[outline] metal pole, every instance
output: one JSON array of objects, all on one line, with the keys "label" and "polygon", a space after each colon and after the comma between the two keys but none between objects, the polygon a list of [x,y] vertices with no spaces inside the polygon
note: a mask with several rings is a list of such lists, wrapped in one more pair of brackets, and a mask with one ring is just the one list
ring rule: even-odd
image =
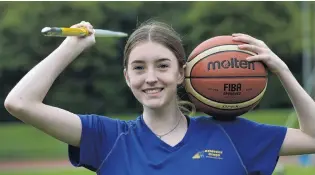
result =
[{"label": "metal pole", "polygon": [[311,48],[310,50],[311,45],[310,24],[310,5],[308,1],[303,1],[302,4],[302,16],[301,14],[302,20],[301,18],[302,24],[302,45],[303,49],[302,64],[302,82],[303,86],[309,93],[310,89],[306,87],[308,86],[307,79],[311,72],[312,63],[311,60]]},{"label": "metal pole", "polygon": [[315,38],[315,2],[312,2],[313,8],[312,13],[313,11],[313,21],[312,19],[313,27],[313,32],[312,30],[313,37],[312,41],[313,47],[313,54],[312,58],[313,62],[313,67],[315,67],[315,40],[314,42]]}]

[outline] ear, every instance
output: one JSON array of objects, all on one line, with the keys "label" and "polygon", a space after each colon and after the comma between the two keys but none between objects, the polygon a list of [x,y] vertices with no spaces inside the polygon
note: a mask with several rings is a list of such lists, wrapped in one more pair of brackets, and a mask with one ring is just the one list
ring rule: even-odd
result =
[{"label": "ear", "polygon": [[185,76],[185,71],[186,65],[183,65],[183,67],[179,68],[178,82],[176,83],[179,85],[183,83]]},{"label": "ear", "polygon": [[128,86],[130,87],[130,80],[128,75],[127,72],[126,68],[125,67],[123,72],[124,74],[125,80]]}]

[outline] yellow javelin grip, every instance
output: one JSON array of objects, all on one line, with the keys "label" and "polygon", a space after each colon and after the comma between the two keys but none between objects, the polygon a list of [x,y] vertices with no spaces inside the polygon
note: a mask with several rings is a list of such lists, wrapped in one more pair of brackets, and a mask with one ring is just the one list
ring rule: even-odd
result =
[{"label": "yellow javelin grip", "polygon": [[85,28],[74,28],[56,27],[46,27],[42,29],[42,31],[43,35],[48,36],[60,37],[73,36],[87,36],[91,33]]},{"label": "yellow javelin grip", "polygon": [[90,34],[88,30],[85,28],[61,28],[62,34],[62,35],[67,36],[88,36]]}]

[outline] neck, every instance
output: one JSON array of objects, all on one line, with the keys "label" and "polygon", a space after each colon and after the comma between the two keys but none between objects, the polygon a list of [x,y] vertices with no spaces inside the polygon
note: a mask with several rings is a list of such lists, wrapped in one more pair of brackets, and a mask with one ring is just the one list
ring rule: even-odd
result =
[{"label": "neck", "polygon": [[179,126],[178,124],[177,128],[181,128],[182,126],[181,125],[185,124],[187,120],[184,120],[185,116],[182,113],[175,102],[172,104],[167,105],[162,109],[156,109],[144,108],[143,114],[143,118],[145,122],[152,131],[156,134],[163,134],[169,131],[175,127],[178,123],[180,119],[180,121]]}]

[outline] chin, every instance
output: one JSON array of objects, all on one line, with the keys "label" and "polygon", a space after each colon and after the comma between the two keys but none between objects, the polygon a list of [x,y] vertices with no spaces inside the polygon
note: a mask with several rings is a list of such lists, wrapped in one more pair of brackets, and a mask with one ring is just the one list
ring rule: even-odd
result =
[{"label": "chin", "polygon": [[144,106],[151,109],[159,109],[163,108],[168,105],[169,105],[169,103],[170,99],[149,99],[151,100],[146,99],[141,102],[143,105]]},{"label": "chin", "polygon": [[165,101],[157,100],[150,100],[148,101],[143,101],[142,104],[147,107],[151,109],[158,109],[163,108],[166,104],[166,102]]}]

